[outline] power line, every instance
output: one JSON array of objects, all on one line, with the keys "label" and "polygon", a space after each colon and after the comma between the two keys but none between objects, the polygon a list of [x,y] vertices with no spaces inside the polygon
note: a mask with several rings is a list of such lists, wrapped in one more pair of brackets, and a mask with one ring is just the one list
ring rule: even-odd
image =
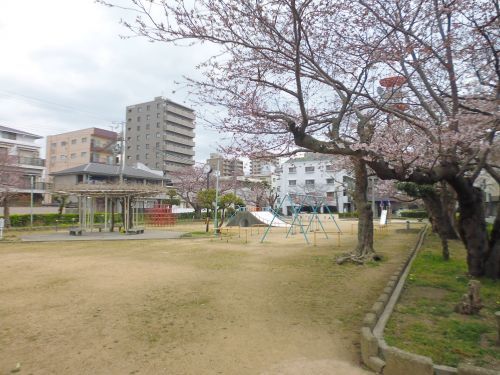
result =
[{"label": "power line", "polygon": [[6,96],[21,100],[34,102],[41,103],[47,105],[56,107],[64,110],[68,112],[73,112],[83,114],[89,117],[108,122],[112,122],[115,121],[108,118],[102,117],[99,115],[92,112],[76,108],[71,106],[58,103],[23,94],[13,92],[4,90],[0,90],[0,94]]}]

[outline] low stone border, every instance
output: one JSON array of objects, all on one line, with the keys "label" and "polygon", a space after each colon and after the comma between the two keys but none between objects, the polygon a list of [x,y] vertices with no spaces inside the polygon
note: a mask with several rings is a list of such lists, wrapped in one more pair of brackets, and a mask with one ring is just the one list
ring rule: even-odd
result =
[{"label": "low stone border", "polygon": [[457,368],[446,366],[437,365],[433,363],[431,358],[404,351],[394,347],[388,346],[384,339],[383,334],[386,325],[400,296],[413,262],[424,240],[428,226],[427,224],[419,234],[417,243],[410,251],[402,263],[391,277],[382,293],[364,318],[361,330],[361,355],[363,363],[372,370],[379,374],[390,375],[402,375],[406,374],[417,375],[500,375],[498,371],[462,364]]}]

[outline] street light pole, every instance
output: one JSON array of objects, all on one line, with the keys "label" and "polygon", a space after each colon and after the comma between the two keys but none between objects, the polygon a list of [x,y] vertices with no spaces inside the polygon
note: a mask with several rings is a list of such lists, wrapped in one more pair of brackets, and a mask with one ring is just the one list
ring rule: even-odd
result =
[{"label": "street light pole", "polygon": [[214,235],[217,235],[218,231],[218,215],[217,217],[218,209],[218,198],[219,186],[220,166],[220,162],[218,159],[217,164],[217,171],[215,172],[216,178],[216,195],[215,200],[214,229]]},{"label": "street light pole", "polygon": [[34,180],[34,175],[30,175],[30,227],[33,228],[33,198]]}]

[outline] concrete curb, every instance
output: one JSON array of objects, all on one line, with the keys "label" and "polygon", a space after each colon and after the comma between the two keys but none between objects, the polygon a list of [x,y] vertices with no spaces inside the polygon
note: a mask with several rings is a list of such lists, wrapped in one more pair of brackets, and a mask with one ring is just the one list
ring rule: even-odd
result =
[{"label": "concrete curb", "polygon": [[411,249],[401,265],[390,278],[382,293],[363,319],[360,342],[361,346],[361,357],[364,364],[378,374],[393,375],[409,374],[411,369],[411,375],[500,375],[499,371],[485,369],[462,364],[457,368],[433,364],[431,358],[414,354],[397,348],[388,346],[383,337],[383,333],[387,323],[401,294],[412,264],[424,240],[428,226],[427,224],[419,234],[416,245]]}]

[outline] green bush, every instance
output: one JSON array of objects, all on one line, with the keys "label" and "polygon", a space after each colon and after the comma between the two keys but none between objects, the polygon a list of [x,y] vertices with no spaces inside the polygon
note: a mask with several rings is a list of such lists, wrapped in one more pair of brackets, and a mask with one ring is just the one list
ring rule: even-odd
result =
[{"label": "green bush", "polygon": [[424,218],[428,218],[428,214],[427,211],[423,210],[403,210],[399,212],[399,216],[405,218],[418,218],[416,219]]},{"label": "green bush", "polygon": [[358,212],[354,211],[355,212],[349,212],[339,213],[339,218],[358,218]]}]

